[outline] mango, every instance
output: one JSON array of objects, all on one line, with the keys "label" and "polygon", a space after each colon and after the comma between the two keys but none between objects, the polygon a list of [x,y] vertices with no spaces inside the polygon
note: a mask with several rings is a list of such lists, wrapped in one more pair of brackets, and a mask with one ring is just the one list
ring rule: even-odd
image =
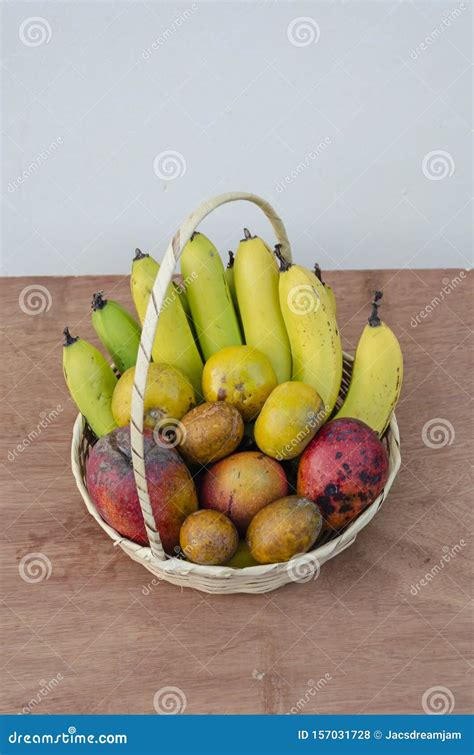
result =
[{"label": "mango", "polygon": [[[196,403],[193,387],[187,378],[178,368],[165,364],[152,362],[149,367],[144,398],[144,426],[153,429],[162,418],[172,418],[179,421]],[[135,367],[131,367],[122,374],[115,388],[112,399],[112,413],[118,426],[125,426],[130,422],[132,393],[135,374]]]},{"label": "mango", "polygon": [[258,415],[270,393],[277,384],[277,378],[270,362],[266,356],[255,348],[248,346],[231,346],[219,350],[208,359],[204,367],[202,378],[203,393],[206,401],[225,401],[236,407],[246,423]]},{"label": "mango", "polygon": [[258,512],[253,518],[248,528],[246,538],[252,557],[258,562],[264,564],[286,562],[296,555],[301,554],[309,550],[316,541],[322,527],[322,516],[317,506],[309,499],[293,495],[284,497],[269,504]]},{"label": "mango", "polygon": [[218,462],[205,473],[202,483],[200,494],[200,507],[218,510],[226,514],[233,521],[241,535],[245,536],[246,530],[255,513],[269,503],[287,494],[288,484],[284,470],[278,462],[259,452],[253,451],[236,453]]},{"label": "mango", "polygon": [[239,542],[239,538],[236,528],[229,518],[219,512],[211,510],[199,510],[187,517],[180,530],[180,546],[188,560],[198,564],[209,565],[220,565],[228,561],[236,552]]},{"label": "mango", "polygon": [[244,568],[258,565],[258,563],[252,556],[249,549],[247,542],[244,540],[240,540],[237,550],[234,555],[225,565],[234,568]]},{"label": "mango", "polygon": [[241,416],[236,407],[221,401],[204,403],[194,408],[181,419],[181,433],[182,441],[178,449],[188,463],[206,465],[219,460],[229,455],[239,446],[244,434],[244,424]]},{"label": "mango", "polygon": [[326,529],[339,531],[376,499],[383,489],[388,476],[389,466],[386,448],[374,430],[360,420],[340,417],[329,422],[322,428],[303,453],[298,469],[297,488],[298,494],[308,497],[320,507],[323,516]]},{"label": "mango", "polygon": [[323,422],[326,414],[320,396],[312,386],[299,381],[284,382],[277,386],[268,397],[255,423],[255,440],[258,446],[265,454],[278,460],[287,460],[299,456],[307,445],[312,439]]}]

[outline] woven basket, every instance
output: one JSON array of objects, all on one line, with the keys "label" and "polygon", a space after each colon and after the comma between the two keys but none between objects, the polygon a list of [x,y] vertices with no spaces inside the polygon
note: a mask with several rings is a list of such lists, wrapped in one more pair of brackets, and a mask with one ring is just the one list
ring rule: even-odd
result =
[{"label": "woven basket", "polygon": [[[160,310],[169,284],[184,246],[204,218],[217,207],[230,201],[245,200],[252,202],[262,209],[272,225],[283,255],[291,261],[291,251],[283,223],[270,205],[258,196],[241,192],[222,194],[207,202],[186,218],[168,246],[152,291],[145,318],[137,360],[132,398],[131,438],[133,467],[138,494],[150,545],[145,547],[124,538],[101,518],[86,488],[86,463],[92,437],[82,416],[78,415],[73,430],[71,460],[74,477],[88,510],[109,537],[133,559],[140,563],[158,578],[180,586],[189,587],[208,593],[262,593],[270,591],[290,582],[305,582],[318,576],[321,565],[353,544],[357,535],[371,520],[379,510],[392,485],[401,463],[398,425],[394,415],[384,438],[389,456],[389,476],[384,489],[377,499],[337,536],[329,534],[310,552],[294,557],[290,562],[249,567],[240,569],[223,566],[206,566],[194,564],[175,557],[169,557],[164,552],[152,513],[145,474],[143,436],[143,398],[153,342]],[[344,353],[343,377],[338,402],[339,407],[348,389],[353,359]]]}]

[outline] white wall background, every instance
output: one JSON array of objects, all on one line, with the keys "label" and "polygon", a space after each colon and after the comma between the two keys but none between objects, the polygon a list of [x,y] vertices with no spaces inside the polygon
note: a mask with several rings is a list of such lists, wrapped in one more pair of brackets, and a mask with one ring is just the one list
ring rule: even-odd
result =
[{"label": "white wall background", "polygon": [[[159,257],[183,216],[210,195],[230,190],[250,190],[272,201],[285,221],[296,258],[308,264],[318,260],[323,268],[438,267],[471,267],[471,170],[472,42],[471,9],[468,2],[365,2],[164,2],[12,2],[3,4],[2,113],[3,275],[126,273],[136,245]],[[241,203],[223,208],[202,226],[224,253],[237,245],[243,224],[272,240],[268,225],[257,209]],[[175,165],[156,157],[169,150],[179,153]]]}]

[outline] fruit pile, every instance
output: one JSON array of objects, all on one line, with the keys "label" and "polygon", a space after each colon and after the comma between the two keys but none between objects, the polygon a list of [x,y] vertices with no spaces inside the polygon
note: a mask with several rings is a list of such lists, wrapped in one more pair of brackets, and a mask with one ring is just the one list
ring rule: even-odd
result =
[{"label": "fruit pile", "polygon": [[[392,330],[379,318],[380,292],[375,293],[370,316],[358,342],[349,389],[343,402],[338,401],[342,380],[343,358],[334,293],[323,281],[317,264],[313,271],[287,261],[278,244],[273,251],[262,239],[244,230],[244,237],[225,269],[216,247],[202,233],[193,233],[181,255],[181,279],[169,284],[158,322],[144,396],[144,449],[147,487],[155,520],[166,553],[200,564],[236,567],[283,562],[312,548],[320,536],[337,533],[380,495],[388,476],[388,456],[382,439],[400,394],[403,366],[400,346]],[[87,459],[86,480],[89,493],[103,519],[121,535],[143,545],[149,544],[133,474],[130,431],[132,390],[142,327],[118,302],[105,299],[102,292],[92,296],[92,324],[115,367],[91,344],[66,332],[63,359],[65,379],[72,396],[96,438]],[[142,326],[160,264],[137,249],[131,272],[131,292]]]}]

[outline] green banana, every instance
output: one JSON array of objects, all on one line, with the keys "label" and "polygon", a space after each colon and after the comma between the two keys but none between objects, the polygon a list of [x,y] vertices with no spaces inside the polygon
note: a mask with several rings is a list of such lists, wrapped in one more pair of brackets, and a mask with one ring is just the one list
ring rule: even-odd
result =
[{"label": "green banana", "polygon": [[[159,316],[152,352],[153,361],[169,364],[181,370],[191,382],[197,397],[202,397],[202,389],[201,380],[203,365],[202,360],[195,342],[187,317],[173,283],[169,283],[162,309]],[[144,321],[150,295],[160,266],[153,258],[137,249],[132,265],[131,284],[132,295],[142,326]]]},{"label": "green banana", "polygon": [[112,396],[117,382],[117,377],[101,352],[91,344],[77,337],[72,337],[67,326],[64,330],[65,341],[63,351],[63,368],[66,385],[79,410],[85,417],[96,436],[100,437],[110,432],[117,426],[113,417],[111,409]]},{"label": "green banana", "polygon": [[334,313],[336,316],[336,301],[334,291],[332,287],[323,281],[322,276],[322,272],[320,267],[318,263],[315,263],[314,268],[314,274],[324,286],[329,300],[331,304]]},{"label": "green banana", "polygon": [[236,253],[234,268],[234,276],[237,298],[245,336],[245,343],[263,352],[270,361],[277,377],[278,383],[287,382],[291,377],[291,359],[290,344],[280,308],[278,290],[279,276],[278,265],[271,251],[262,239],[251,235],[248,229],[244,229],[245,238],[241,241]]},{"label": "green banana", "polygon": [[186,283],[186,293],[201,350],[206,361],[215,353],[225,347],[242,345],[242,338],[237,318],[221,258],[216,248],[204,234],[195,231],[184,247],[181,258],[181,270]]},{"label": "green banana", "polygon": [[118,371],[122,374],[129,368],[135,366],[140,341],[141,329],[138,324],[122,305],[115,301],[103,298],[103,292],[93,293],[92,304],[92,323],[95,331],[101,342],[111,356]]},{"label": "green banana", "polygon": [[399,342],[392,330],[381,320],[378,314],[379,303],[382,296],[382,292],[375,292],[371,315],[363,330],[357,346],[350,385],[346,398],[336,417],[349,417],[360,419],[381,435],[387,427],[400,395],[403,377],[403,357]]},{"label": "green banana", "polygon": [[279,284],[279,294],[281,310],[289,338],[293,363],[292,379],[301,381],[310,385],[317,391],[323,402],[327,417],[331,413],[338,397],[342,376],[342,345],[335,315],[323,285],[313,273],[298,265],[289,263],[283,259],[277,246],[276,252],[281,264]]}]

